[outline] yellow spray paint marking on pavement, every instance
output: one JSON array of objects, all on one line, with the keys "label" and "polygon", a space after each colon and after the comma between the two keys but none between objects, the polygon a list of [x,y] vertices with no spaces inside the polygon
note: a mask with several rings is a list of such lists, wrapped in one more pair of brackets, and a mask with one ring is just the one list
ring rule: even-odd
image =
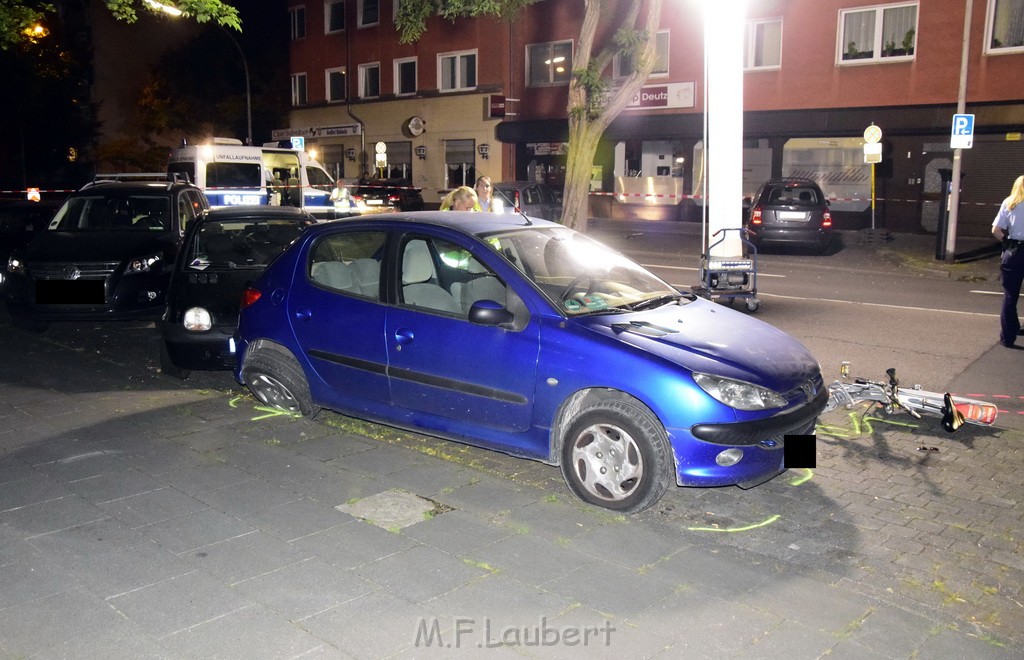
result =
[{"label": "yellow spray paint marking on pavement", "polygon": [[742,527],[726,528],[704,527],[689,527],[687,531],[723,532],[732,533],[747,531],[768,525],[779,519],[782,515],[776,514],[763,521]]},{"label": "yellow spray paint marking on pavement", "polygon": [[254,409],[258,411],[265,412],[266,414],[253,417],[250,421],[257,421],[278,416],[285,416],[295,418],[299,418],[302,416],[297,413],[292,413],[274,408],[263,406],[254,406]]},{"label": "yellow spray paint marking on pavement", "polygon": [[894,421],[890,419],[867,416],[862,416],[856,412],[849,412],[848,416],[850,420],[850,427],[817,424],[815,432],[839,438],[855,438],[867,434],[874,434],[874,429],[872,422],[913,429],[919,426],[915,423]]},{"label": "yellow spray paint marking on pavement", "polygon": [[803,476],[792,479],[788,484],[792,486],[797,486],[802,484],[809,480],[813,477],[813,471],[808,468],[804,468],[805,473]]}]

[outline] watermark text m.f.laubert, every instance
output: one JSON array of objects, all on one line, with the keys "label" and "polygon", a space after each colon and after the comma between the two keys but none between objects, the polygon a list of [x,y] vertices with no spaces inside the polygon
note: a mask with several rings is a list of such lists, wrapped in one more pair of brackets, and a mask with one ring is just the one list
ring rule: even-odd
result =
[{"label": "watermark text m.f.laubert", "polygon": [[414,642],[416,647],[461,648],[475,647],[480,648],[514,647],[599,646],[610,646],[612,633],[615,629],[608,620],[599,625],[569,625],[560,627],[552,626],[545,617],[541,617],[538,623],[533,625],[520,625],[498,626],[490,618],[454,617],[448,626],[443,626],[441,618],[421,619],[417,623]]}]

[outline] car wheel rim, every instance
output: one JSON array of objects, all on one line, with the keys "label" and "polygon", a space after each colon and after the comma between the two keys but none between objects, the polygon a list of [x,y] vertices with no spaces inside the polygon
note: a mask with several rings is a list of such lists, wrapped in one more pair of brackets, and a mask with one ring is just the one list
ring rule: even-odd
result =
[{"label": "car wheel rim", "polygon": [[252,375],[249,386],[259,399],[264,403],[272,407],[292,413],[299,413],[300,409],[297,400],[287,386],[270,376],[260,373]]},{"label": "car wheel rim", "polygon": [[613,502],[621,501],[634,493],[643,479],[643,460],[638,445],[629,434],[620,427],[610,424],[595,424],[584,429],[573,441],[571,457],[574,475],[579,484],[591,495],[601,500]]}]

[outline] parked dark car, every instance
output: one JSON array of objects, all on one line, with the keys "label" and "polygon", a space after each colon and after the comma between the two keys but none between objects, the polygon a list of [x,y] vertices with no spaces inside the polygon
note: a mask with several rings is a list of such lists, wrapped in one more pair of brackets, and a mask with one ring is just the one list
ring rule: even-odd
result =
[{"label": "parked dark car", "polygon": [[816,182],[806,178],[783,178],[770,180],[761,185],[751,200],[746,226],[749,231],[749,239],[757,247],[767,244],[782,244],[809,247],[825,254],[833,247],[835,238],[828,201]]},{"label": "parked dark car", "polygon": [[[35,201],[21,200],[0,200],[0,264],[6,266],[7,260],[14,250],[26,244],[38,234],[45,230],[54,214],[61,206],[63,199]],[[0,274],[0,286],[5,278],[6,268]]]},{"label": "parked dark car", "polygon": [[523,213],[529,216],[558,222],[561,217],[562,209],[562,200],[555,190],[545,184],[526,181],[507,181],[494,184],[494,190],[493,197],[503,199],[505,213]]},{"label": "parked dark car", "polygon": [[200,188],[163,173],[154,175],[119,175],[115,178],[101,177],[71,195],[54,215],[46,229],[7,258],[7,276],[2,295],[15,324],[42,332],[50,321],[81,320],[119,320],[160,316],[172,268],[186,225],[210,205]]},{"label": "parked dark car", "polygon": [[252,206],[248,207],[228,207],[207,211],[188,228],[179,257],[175,263],[163,316],[159,324],[162,336],[160,360],[161,369],[165,374],[186,379],[192,370],[233,370],[237,363],[234,338],[242,293],[276,256],[280,254],[304,229],[317,221],[313,216],[299,208],[283,206]]},{"label": "parked dark car", "polygon": [[560,466],[570,489],[586,502],[626,513],[650,507],[671,484],[690,486],[757,485],[785,471],[783,446],[786,434],[810,434],[828,398],[818,364],[805,347],[777,329],[741,313],[679,291],[628,258],[560,224],[511,215],[451,211],[380,215],[308,228],[244,293],[238,331],[239,379],[265,404],[294,413],[314,415],[321,407]]},{"label": "parked dark car", "polygon": [[424,209],[424,202],[421,189],[412,186],[410,182],[404,179],[394,178],[390,179],[361,179],[353,196],[360,214],[400,211],[420,211]]}]

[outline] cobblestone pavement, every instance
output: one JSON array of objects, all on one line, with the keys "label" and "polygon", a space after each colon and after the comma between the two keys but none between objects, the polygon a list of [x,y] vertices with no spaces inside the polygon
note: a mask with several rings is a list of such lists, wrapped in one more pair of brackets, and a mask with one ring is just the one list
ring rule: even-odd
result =
[{"label": "cobblestone pavement", "polygon": [[156,334],[151,324],[56,328],[39,337],[15,329],[0,318],[0,657],[349,657],[522,656],[810,658],[1019,658],[1024,652],[1024,511],[1019,503],[1024,434],[1017,430],[967,428],[951,438],[930,422],[862,410],[831,412],[820,420],[817,469],[793,470],[755,489],[672,489],[654,509],[626,518],[577,503],[552,467],[345,418],[326,411],[313,420],[295,419],[260,407],[225,374],[202,374],[183,384],[156,370]]}]

